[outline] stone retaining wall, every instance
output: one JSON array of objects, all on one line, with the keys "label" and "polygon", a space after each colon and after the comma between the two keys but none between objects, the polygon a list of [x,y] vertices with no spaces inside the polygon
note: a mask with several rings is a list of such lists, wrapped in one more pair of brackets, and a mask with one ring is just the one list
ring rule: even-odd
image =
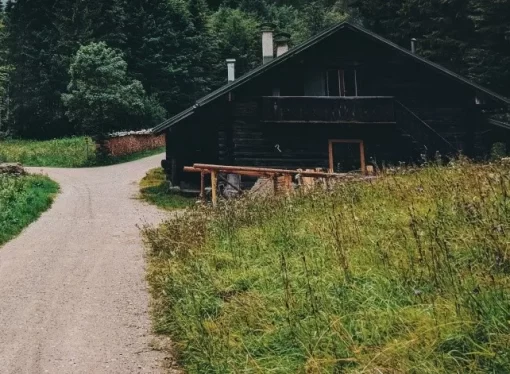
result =
[{"label": "stone retaining wall", "polygon": [[165,145],[165,136],[164,134],[157,136],[146,134],[135,134],[129,135],[108,138],[105,142],[105,147],[110,155],[115,157],[127,155],[142,151],[150,150],[166,146]]}]

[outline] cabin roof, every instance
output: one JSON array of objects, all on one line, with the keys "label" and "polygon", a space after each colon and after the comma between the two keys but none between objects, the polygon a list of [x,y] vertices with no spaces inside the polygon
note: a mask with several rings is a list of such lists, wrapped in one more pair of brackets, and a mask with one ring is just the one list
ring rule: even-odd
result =
[{"label": "cabin roof", "polygon": [[193,115],[198,108],[207,104],[217,99],[274,68],[341,30],[347,29],[356,32],[410,57],[427,66],[438,71],[444,75],[461,83],[477,90],[506,105],[510,105],[510,99],[496,93],[448,69],[416,54],[362,27],[346,22],[342,22],[327,29],[269,62],[254,69],[236,80],[225,85],[196,101],[194,105],[173,117],[166,120],[153,129],[153,133],[159,133]]},{"label": "cabin roof", "polygon": [[489,123],[495,126],[501,127],[506,129],[509,130],[510,130],[510,123],[501,121],[496,119],[489,119]]}]

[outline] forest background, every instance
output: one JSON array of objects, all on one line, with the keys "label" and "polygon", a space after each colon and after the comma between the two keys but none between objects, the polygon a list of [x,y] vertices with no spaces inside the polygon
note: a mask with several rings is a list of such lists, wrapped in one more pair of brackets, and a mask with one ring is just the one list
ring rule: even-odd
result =
[{"label": "forest background", "polygon": [[238,76],[262,63],[259,25],[263,22],[275,22],[279,31],[291,33],[293,46],[335,23],[347,19],[370,29],[405,47],[409,47],[411,37],[418,38],[418,53],[506,96],[510,96],[510,0],[181,0],[10,0],[3,4],[0,19],[0,137],[16,137],[45,139],[76,135],[90,135],[112,131],[148,128],[187,107],[196,99],[226,82],[225,58],[236,58]]}]

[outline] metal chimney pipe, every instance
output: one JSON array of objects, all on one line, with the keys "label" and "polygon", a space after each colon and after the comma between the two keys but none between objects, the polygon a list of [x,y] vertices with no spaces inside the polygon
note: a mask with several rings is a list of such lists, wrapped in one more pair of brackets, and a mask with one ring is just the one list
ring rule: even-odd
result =
[{"label": "metal chimney pipe", "polygon": [[263,64],[267,63],[274,59],[274,40],[273,40],[275,25],[271,23],[265,23],[261,25],[262,37],[262,48]]},{"label": "metal chimney pipe", "polygon": [[235,76],[235,68],[236,60],[234,59],[227,59],[226,61],[227,65],[228,75],[228,81],[229,83],[235,81],[236,77]]},{"label": "metal chimney pipe", "polygon": [[416,48],[417,40],[416,38],[412,38],[411,41],[411,52],[414,54],[416,54]]}]

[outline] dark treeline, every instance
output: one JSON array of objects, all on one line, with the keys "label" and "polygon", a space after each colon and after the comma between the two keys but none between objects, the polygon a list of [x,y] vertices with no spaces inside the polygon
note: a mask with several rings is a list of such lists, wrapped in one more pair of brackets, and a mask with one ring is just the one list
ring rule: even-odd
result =
[{"label": "dark treeline", "polygon": [[262,62],[258,28],[261,22],[270,21],[276,24],[279,30],[291,33],[294,45],[334,23],[349,18],[407,47],[412,36],[419,40],[419,52],[433,60],[470,77],[504,94],[510,94],[510,0],[174,0],[9,0],[3,10],[0,31],[0,133],[8,130],[16,136],[45,138],[76,134],[148,127],[186,107],[197,98],[224,83],[226,79],[224,59],[236,57],[238,74],[244,73]]}]

